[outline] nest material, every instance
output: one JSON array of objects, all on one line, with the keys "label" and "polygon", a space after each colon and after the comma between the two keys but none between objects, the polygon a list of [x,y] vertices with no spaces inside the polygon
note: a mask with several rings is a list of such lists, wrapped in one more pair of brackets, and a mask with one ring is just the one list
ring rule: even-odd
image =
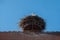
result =
[{"label": "nest material", "polygon": [[20,27],[22,27],[25,32],[25,30],[28,31],[41,31],[45,29],[45,22],[41,17],[35,16],[28,16],[24,18],[23,18],[20,23],[20,25],[19,23]]}]

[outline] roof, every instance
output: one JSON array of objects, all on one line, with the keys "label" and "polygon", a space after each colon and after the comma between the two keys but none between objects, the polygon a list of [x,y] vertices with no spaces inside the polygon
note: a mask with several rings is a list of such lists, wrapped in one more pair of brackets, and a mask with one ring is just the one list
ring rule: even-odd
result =
[{"label": "roof", "polygon": [[17,32],[0,32],[0,40],[60,40],[60,32],[49,32],[47,33],[48,32],[38,33],[31,33],[27,32],[29,33]]}]

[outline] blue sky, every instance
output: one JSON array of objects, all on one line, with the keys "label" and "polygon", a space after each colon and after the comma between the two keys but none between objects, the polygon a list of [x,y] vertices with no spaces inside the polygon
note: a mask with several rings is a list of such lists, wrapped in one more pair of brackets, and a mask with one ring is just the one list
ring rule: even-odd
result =
[{"label": "blue sky", "polygon": [[0,0],[0,31],[22,31],[21,27],[20,29],[18,25],[18,24],[21,19],[28,15],[31,15],[32,12],[36,12],[34,13],[37,14],[39,16],[40,16],[45,19],[46,23],[46,27],[45,31],[60,31],[60,0]]}]

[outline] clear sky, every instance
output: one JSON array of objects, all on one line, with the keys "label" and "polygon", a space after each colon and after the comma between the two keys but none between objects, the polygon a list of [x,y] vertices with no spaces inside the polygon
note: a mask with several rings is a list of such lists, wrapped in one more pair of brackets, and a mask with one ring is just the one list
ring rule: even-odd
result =
[{"label": "clear sky", "polygon": [[28,15],[31,15],[32,12],[36,12],[34,13],[37,14],[39,16],[40,16],[45,19],[46,23],[46,27],[45,31],[60,31],[60,0],[0,0],[0,31],[20,31],[23,29],[19,28],[18,24],[21,19]]}]

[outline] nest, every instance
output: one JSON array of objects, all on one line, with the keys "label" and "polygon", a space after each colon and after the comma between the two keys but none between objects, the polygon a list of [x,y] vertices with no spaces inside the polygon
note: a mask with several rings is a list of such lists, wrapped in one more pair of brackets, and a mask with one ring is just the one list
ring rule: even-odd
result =
[{"label": "nest", "polygon": [[23,28],[24,31],[31,31],[38,32],[36,31],[40,32],[45,29],[45,21],[43,20],[44,19],[38,16],[30,16],[32,15],[28,16],[22,19],[20,22],[19,26]]}]

